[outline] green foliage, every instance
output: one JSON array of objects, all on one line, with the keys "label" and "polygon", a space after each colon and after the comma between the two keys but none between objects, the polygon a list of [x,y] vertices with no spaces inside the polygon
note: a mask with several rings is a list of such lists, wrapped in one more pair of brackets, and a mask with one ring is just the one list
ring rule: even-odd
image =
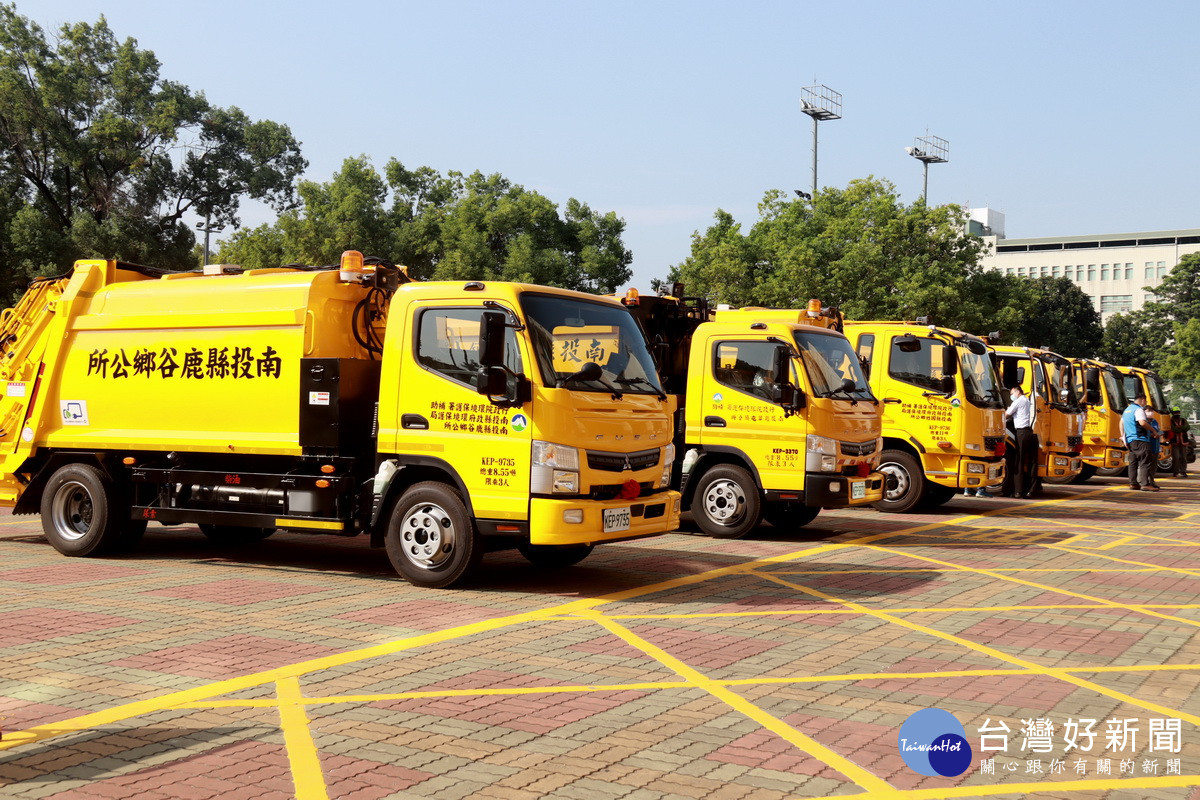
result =
[{"label": "green foliage", "polygon": [[1165,316],[1176,322],[1185,324],[1191,320],[1200,319],[1200,252],[1184,255],[1178,263],[1164,278],[1159,286],[1153,289],[1157,298],[1156,302],[1147,306],[1154,308],[1155,312]]},{"label": "green foliage", "polygon": [[1149,306],[1138,311],[1125,314],[1115,314],[1110,317],[1104,328],[1103,344],[1098,357],[1112,364],[1126,366],[1139,366],[1154,369],[1160,368],[1165,357],[1168,338],[1172,335],[1172,324],[1170,319]]},{"label": "green foliage", "polygon": [[555,203],[496,174],[450,172],[444,176],[427,166],[409,170],[393,158],[381,176],[365,156],[347,159],[329,183],[301,182],[299,189],[301,208],[282,214],[276,224],[238,232],[222,245],[218,259],[254,268],[291,262],[332,265],[346,248],[386,256],[409,267],[410,274],[419,279],[454,280],[500,280],[536,283],[593,292],[612,292],[629,278],[632,257],[621,241],[625,223],[613,213],[602,214],[571,198],[561,214]]},{"label": "green foliage", "polygon": [[1174,323],[1174,345],[1163,360],[1162,369],[1165,378],[1186,381],[1200,381],[1200,317]]},{"label": "green foliage", "polygon": [[0,5],[0,186],[6,200],[0,203],[0,289],[9,300],[33,273],[62,273],[78,257],[107,257],[171,268],[196,266],[192,251],[195,238],[182,219],[187,212],[209,217],[214,224],[236,225],[241,197],[254,197],[281,211],[293,205],[293,182],[307,165],[288,127],[271,121],[253,121],[237,108],[220,109],[183,85],[160,77],[157,58],[130,38],[119,42],[102,16],[97,22],[66,25],[53,37],[17,13],[14,5]]},{"label": "green foliage", "polygon": [[1103,345],[1104,337],[1100,314],[1095,310],[1092,299],[1070,279],[1062,277],[1041,277],[1036,279],[1013,278],[1021,288],[1014,304],[1021,312],[1020,321],[1012,334],[1014,342],[1028,346],[1042,347],[1069,357],[1094,357]]}]

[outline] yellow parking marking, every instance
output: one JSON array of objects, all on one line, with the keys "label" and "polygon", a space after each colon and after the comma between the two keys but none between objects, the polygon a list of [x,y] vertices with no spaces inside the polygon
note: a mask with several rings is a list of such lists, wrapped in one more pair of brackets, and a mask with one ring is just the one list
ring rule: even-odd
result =
[{"label": "yellow parking marking", "polygon": [[328,800],[328,794],[316,747],[311,734],[298,679],[291,677],[276,682],[277,703],[295,790],[296,800]]},{"label": "yellow parking marking", "polygon": [[581,614],[674,671],[695,687],[702,689],[813,757],[846,776],[876,796],[890,797],[895,789],[884,780],[828,748],[739,695],[723,686],[614,621],[594,611]]},{"label": "yellow parking marking", "polygon": [[[981,797],[996,795],[1024,795],[1036,792],[1097,792],[1118,789],[1137,789],[1191,787],[1200,783],[1200,774],[1189,775],[1130,778],[1063,780],[1055,780],[1036,782],[1004,783],[908,790],[896,790],[892,796],[901,800],[938,800],[942,798]],[[871,800],[875,795],[866,793],[829,796],[826,800]]]},{"label": "yellow parking marking", "polygon": [[[295,699],[293,703],[307,705],[356,704],[386,701],[459,697],[508,696],[605,692],[644,691],[694,688],[694,684],[688,681],[661,681],[656,682],[538,687],[497,687],[470,689],[304,697]],[[793,685],[881,680],[943,679],[957,677],[991,677],[1041,674],[1022,668],[908,672],[859,673],[807,676],[724,679],[707,679],[709,683],[720,686]],[[1141,665],[1077,667],[1063,668],[1063,672],[1087,674],[1094,673],[1122,673],[1200,671],[1200,664],[1178,665]],[[182,704],[176,708],[201,709],[238,708],[274,708],[280,706],[277,699],[246,699],[199,701]]]},{"label": "yellow parking marking", "polygon": [[[830,615],[857,615],[863,613],[853,609],[843,608],[815,608],[811,609],[751,611],[741,612],[703,612],[672,614],[605,614],[609,619],[688,619],[787,616]],[[886,608],[889,613],[944,613],[1005,611],[1012,612],[1059,610],[1112,609],[1110,604],[1090,604],[1028,605],[1001,606]],[[1200,609],[1200,604],[1144,604],[1139,607],[1179,610]],[[775,575],[785,575],[790,573],[771,572]],[[553,619],[566,619],[569,617],[556,617]]]},{"label": "yellow parking marking", "polygon": [[1185,719],[1195,725],[1200,725],[1200,716],[1139,699],[1132,696],[1074,676],[1062,669],[1044,666],[979,643],[898,617],[881,610],[868,608],[846,600],[838,599],[821,591],[780,579],[762,571],[754,573],[763,578],[790,587],[799,591],[830,601],[858,607],[876,618],[899,625],[915,632],[921,633],[953,643],[998,660],[1017,665],[1037,674],[1058,679],[1134,706],[1165,715]]},{"label": "yellow parking marking", "polygon": [[1059,545],[1051,545],[1050,548],[1079,555],[1089,555],[1097,558],[1101,558],[1115,562],[1138,566],[1152,566],[1156,568],[1156,571],[1165,571],[1194,577],[1199,574],[1198,569],[1194,569],[1173,567],[1168,567],[1157,565],[1151,565],[1146,563],[1123,558],[1096,553],[1080,553],[1073,549]]}]

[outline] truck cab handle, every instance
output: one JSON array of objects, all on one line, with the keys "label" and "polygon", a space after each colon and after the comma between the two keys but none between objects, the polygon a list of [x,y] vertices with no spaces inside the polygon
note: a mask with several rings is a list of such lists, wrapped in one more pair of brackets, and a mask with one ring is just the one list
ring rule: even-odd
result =
[{"label": "truck cab handle", "polygon": [[887,397],[882,399],[885,404],[901,404],[903,401],[899,398],[895,398]]},{"label": "truck cab handle", "polygon": [[410,414],[406,413],[401,416],[401,425],[403,429],[410,429],[429,430],[429,425],[428,420],[424,417],[418,414]]},{"label": "truck cab handle", "polygon": [[727,424],[725,418],[718,416],[706,416],[704,419],[704,425],[707,427],[726,427]]}]

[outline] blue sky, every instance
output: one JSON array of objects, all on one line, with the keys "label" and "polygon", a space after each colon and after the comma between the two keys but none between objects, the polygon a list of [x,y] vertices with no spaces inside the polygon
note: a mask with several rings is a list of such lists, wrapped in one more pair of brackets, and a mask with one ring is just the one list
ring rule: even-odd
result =
[{"label": "blue sky", "polygon": [[[627,220],[625,240],[634,253],[634,285],[644,286],[688,255],[692,231],[706,229],[717,207],[728,209],[748,230],[765,189],[810,188],[811,122],[798,111],[801,88],[823,82],[844,95],[844,118],[821,124],[819,183],[838,187],[872,174],[895,183],[907,203],[921,194],[921,165],[903,151],[926,132],[950,140],[950,162],[930,167],[930,202],[993,207],[1005,213],[1009,238],[1200,227],[1195,193],[1200,182],[1197,37],[1200,5],[1194,2],[770,2],[347,2],[211,0],[192,4],[139,0],[17,0],[19,11],[49,29],[104,14],[119,37],[132,36],[161,60],[163,75],[205,92],[211,101],[290,125],[311,164],[307,177],[327,181],[346,156],[368,154],[379,168],[393,155],[409,166],[497,172],[562,204],[572,196]],[[243,222],[256,224],[272,217],[265,209],[250,209]]]}]

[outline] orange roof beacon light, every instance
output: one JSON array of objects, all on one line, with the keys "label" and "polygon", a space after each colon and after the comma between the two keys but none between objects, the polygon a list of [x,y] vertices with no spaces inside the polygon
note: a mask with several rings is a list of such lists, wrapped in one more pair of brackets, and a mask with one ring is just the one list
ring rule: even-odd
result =
[{"label": "orange roof beacon light", "polygon": [[808,301],[807,310],[807,316],[814,319],[820,316],[822,305],[820,300],[815,298]]},{"label": "orange roof beacon light", "polygon": [[625,297],[623,300],[624,305],[628,307],[633,306],[640,306],[640,298],[639,291],[635,288],[629,288],[626,293]]},{"label": "orange roof beacon light", "polygon": [[362,253],[354,250],[343,251],[340,262],[339,278],[344,282],[353,283],[362,283],[365,273]]}]

